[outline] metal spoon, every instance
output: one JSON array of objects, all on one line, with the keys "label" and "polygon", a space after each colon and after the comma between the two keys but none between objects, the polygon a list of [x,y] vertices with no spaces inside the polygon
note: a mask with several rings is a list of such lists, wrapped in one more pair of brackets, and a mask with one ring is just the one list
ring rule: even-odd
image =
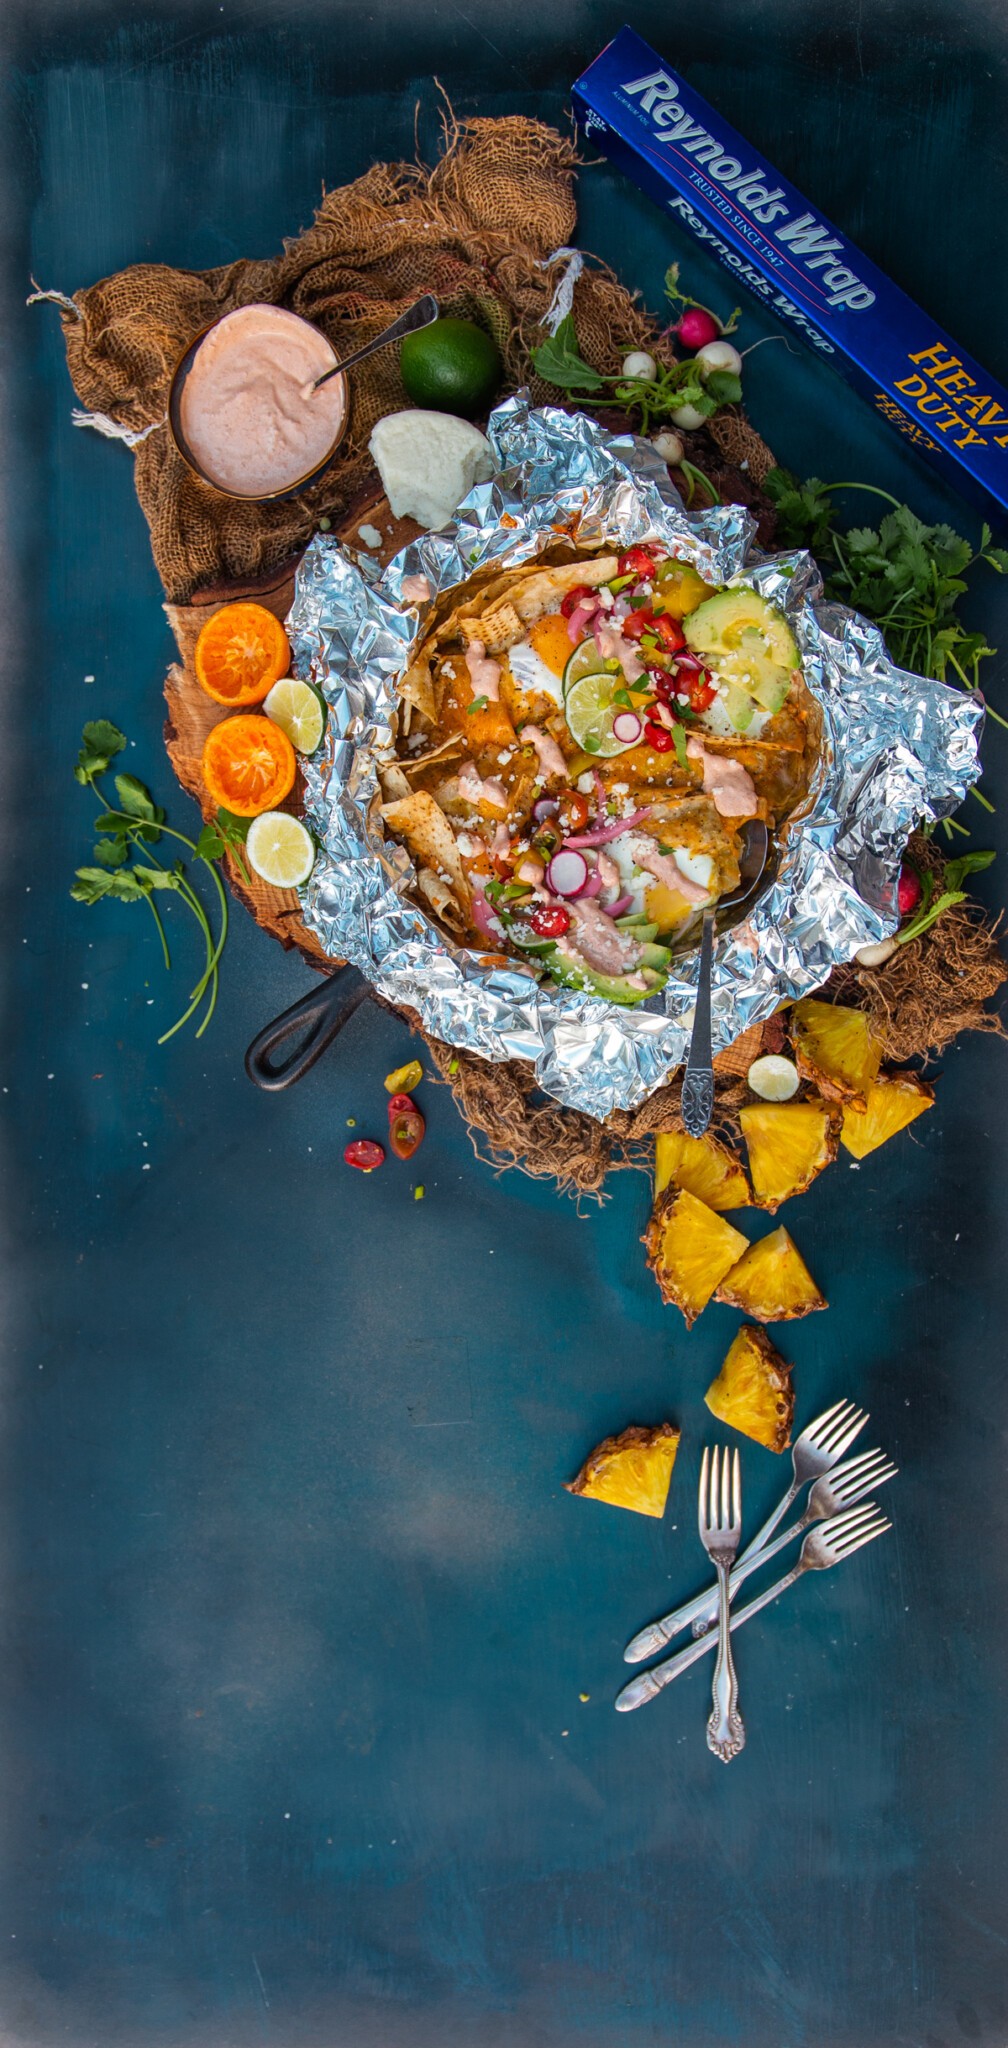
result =
[{"label": "metal spoon", "polygon": [[682,1087],[681,1112],[686,1132],[699,1138],[707,1131],[713,1111],[714,1093],[711,1034],[711,985],[712,955],[715,915],[745,901],[754,891],[766,866],[768,851],[768,832],[764,821],[749,818],[745,823],[740,864],[740,882],[735,890],[704,911],[696,1004],[690,1049]]},{"label": "metal spoon", "polygon": [[436,320],[439,315],[438,303],[432,294],[425,294],[401,315],[383,332],[312,382],[302,386],[301,396],[306,399],[311,397],[323,384],[352,367],[377,350]]}]

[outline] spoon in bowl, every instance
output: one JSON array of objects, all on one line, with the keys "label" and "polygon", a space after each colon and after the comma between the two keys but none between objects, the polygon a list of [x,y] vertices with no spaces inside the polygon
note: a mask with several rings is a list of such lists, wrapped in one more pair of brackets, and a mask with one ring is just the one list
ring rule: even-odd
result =
[{"label": "spoon in bowl", "polygon": [[376,351],[431,323],[440,316],[436,298],[431,294],[425,294],[402,314],[384,331],[317,378],[302,387],[301,396],[307,400],[327,381],[351,368]]},{"label": "spoon in bowl", "polygon": [[757,818],[745,821],[740,862],[740,879],[737,889],[704,910],[697,994],[691,1042],[681,1096],[681,1112],[684,1126],[689,1135],[699,1138],[707,1131],[713,1111],[714,1091],[711,1034],[711,988],[712,954],[715,914],[743,903],[754,892],[766,866],[768,854],[768,834],[766,824]]}]

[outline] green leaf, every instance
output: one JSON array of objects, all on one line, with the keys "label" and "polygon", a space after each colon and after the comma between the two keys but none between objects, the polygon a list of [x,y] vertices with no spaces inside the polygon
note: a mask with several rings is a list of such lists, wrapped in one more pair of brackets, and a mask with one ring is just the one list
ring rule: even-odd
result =
[{"label": "green leaf", "polygon": [[599,391],[606,380],[580,355],[573,315],[567,315],[558,328],[556,333],[532,350],[532,359],[537,372],[544,380],[567,390]]},{"label": "green leaf", "polygon": [[131,902],[140,900],[151,893],[150,885],[140,878],[141,871],[136,871],[131,868],[122,868],[112,875],[110,893],[119,900]]},{"label": "green leaf", "polygon": [[95,845],[93,851],[94,859],[106,869],[113,870],[123,865],[128,856],[128,847],[124,838],[118,837],[109,839],[101,839]]},{"label": "green leaf", "polygon": [[742,399],[742,384],[738,376],[728,370],[714,370],[706,378],[706,392],[720,404],[737,403]]},{"label": "green leaf", "polygon": [[196,843],[196,856],[208,860],[220,859],[226,850],[227,843],[222,835],[214,825],[205,822]]},{"label": "green leaf", "polygon": [[686,736],[682,725],[678,722],[673,725],[672,734],[677,761],[682,770],[687,768],[688,760],[686,749]]},{"label": "green leaf", "polygon": [[239,844],[244,845],[247,840],[251,819],[247,817],[241,817],[220,806],[216,814],[216,821],[219,829],[230,845]]},{"label": "green leaf", "polygon": [[473,699],[467,709],[467,715],[472,715],[487,708],[488,702],[488,697],[484,694]]},{"label": "green leaf", "polygon": [[136,778],[128,773],[115,776],[115,786],[122,810],[132,817],[149,822],[160,824],[164,818],[164,811],[154,803],[147,788]]},{"label": "green leaf", "polygon": [[153,889],[166,889],[177,890],[181,885],[181,864],[171,871],[160,868],[151,868],[136,862],[130,872],[136,878],[144,892]]},{"label": "green leaf", "polygon": [[583,745],[584,751],[590,754],[598,753],[601,744],[600,740],[596,735],[588,733],[584,736]]},{"label": "green leaf", "polygon": [[124,749],[127,743],[125,736],[107,719],[87,722],[82,731],[82,743],[74,773],[79,783],[86,784],[94,776],[104,773],[113,757]]},{"label": "green leaf", "polygon": [[70,893],[73,900],[88,904],[96,902],[111,891],[114,876],[103,867],[84,866],[76,870],[76,881],[71,887]]},{"label": "green leaf", "polygon": [[958,890],[967,875],[983,871],[992,864],[996,857],[995,850],[978,850],[969,852],[946,864],[945,873],[945,881],[952,890]]},{"label": "green leaf", "polygon": [[622,688],[615,691],[612,699],[613,703],[617,704],[624,708],[633,709],[632,698],[627,690]]}]

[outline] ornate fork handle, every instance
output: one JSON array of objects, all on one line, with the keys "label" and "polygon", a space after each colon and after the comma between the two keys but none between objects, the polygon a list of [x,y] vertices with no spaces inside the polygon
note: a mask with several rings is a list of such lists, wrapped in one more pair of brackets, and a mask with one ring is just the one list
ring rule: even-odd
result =
[{"label": "ornate fork handle", "polygon": [[728,1564],[720,1559],[715,1559],[719,1586],[719,1633],[718,1652],[712,1687],[713,1707],[707,1726],[707,1742],[709,1749],[723,1761],[727,1762],[733,1759],[745,1745],[745,1730],[738,1707],[738,1687],[730,1639],[730,1597]]}]

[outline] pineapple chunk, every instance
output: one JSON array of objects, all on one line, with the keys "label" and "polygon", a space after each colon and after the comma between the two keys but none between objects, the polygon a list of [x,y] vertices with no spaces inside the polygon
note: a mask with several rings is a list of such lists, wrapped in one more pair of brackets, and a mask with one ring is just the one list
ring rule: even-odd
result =
[{"label": "pineapple chunk", "polygon": [[752,1195],[744,1169],[729,1148],[709,1134],[697,1139],[682,1131],[659,1132],[656,1139],[655,1180],[656,1199],[672,1180],[679,1190],[685,1189],[716,1211],[751,1206]]},{"label": "pineapple chunk", "polygon": [[875,1081],[880,1065],[881,1047],[865,1014],[859,1010],[805,998],[795,1004],[791,1018],[791,1035],[798,1068],[803,1078],[812,1081],[824,1097],[865,1107],[865,1090]]},{"label": "pineapple chunk", "polygon": [[717,1418],[778,1454],[788,1445],[795,1401],[791,1380],[791,1368],[771,1342],[765,1330],[747,1324],[738,1331],[718,1375],[705,1395],[706,1405]]},{"label": "pineapple chunk", "polygon": [[864,1111],[850,1104],[844,1109],[841,1142],[856,1160],[861,1160],[909,1124],[933,1103],[933,1088],[910,1074],[884,1075],[867,1090],[867,1106]]},{"label": "pineapple chunk", "polygon": [[644,1239],[648,1266],[654,1271],[664,1302],[678,1306],[690,1328],[718,1286],[746,1251],[748,1240],[693,1194],[670,1185],[656,1202]]},{"label": "pineapple chunk", "polygon": [[740,1122],[747,1142],[750,1171],[756,1204],[772,1213],[786,1200],[803,1192],[836,1155],[840,1122],[840,1113],[822,1101],[812,1101],[751,1105],[740,1111]]},{"label": "pineapple chunk", "polygon": [[717,1288],[717,1299],[763,1322],[790,1320],[827,1307],[828,1303],[816,1286],[787,1231],[782,1226],[768,1236],[751,1245]]},{"label": "pineapple chunk", "polygon": [[657,1518],[664,1514],[672,1472],[681,1432],[667,1422],[651,1429],[631,1425],[618,1436],[607,1438],[592,1451],[573,1482],[564,1482],[565,1488],[573,1494],[596,1499]]}]

